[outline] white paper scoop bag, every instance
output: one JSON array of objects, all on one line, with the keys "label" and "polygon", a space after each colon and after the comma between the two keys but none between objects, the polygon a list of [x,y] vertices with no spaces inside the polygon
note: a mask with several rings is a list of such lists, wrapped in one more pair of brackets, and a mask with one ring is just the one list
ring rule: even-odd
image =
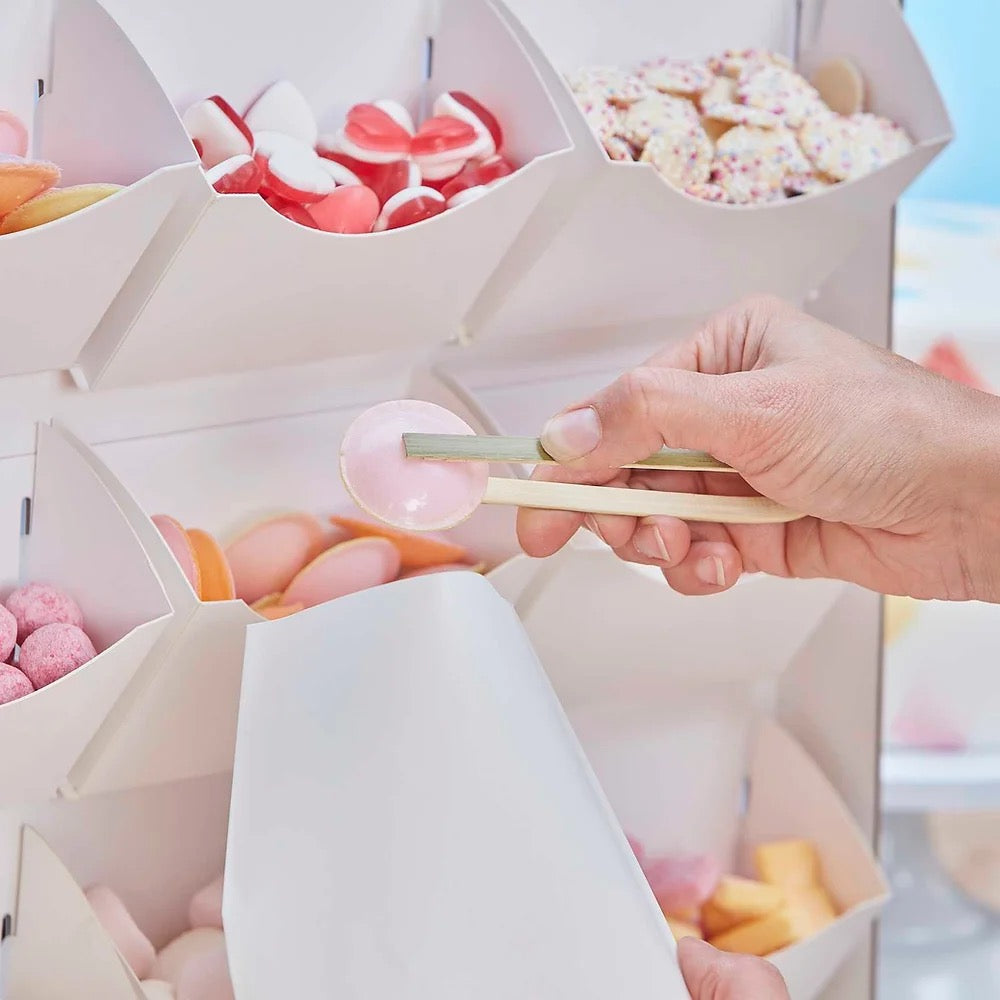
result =
[{"label": "white paper scoop bag", "polygon": [[514,612],[485,580],[473,574],[456,573],[424,577],[363,592],[248,632],[229,836],[224,909],[232,974],[238,1000],[327,995],[350,1000],[397,996],[413,1000],[607,999],[666,1000],[686,998],[669,932]]}]

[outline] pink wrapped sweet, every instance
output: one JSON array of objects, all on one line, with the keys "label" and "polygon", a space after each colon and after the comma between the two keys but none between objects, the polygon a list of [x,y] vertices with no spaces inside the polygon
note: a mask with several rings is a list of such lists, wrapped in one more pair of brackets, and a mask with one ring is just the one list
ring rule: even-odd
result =
[{"label": "pink wrapped sweet", "polygon": [[5,607],[0,604],[0,661],[8,661],[14,648],[17,639],[18,627],[17,618]]},{"label": "pink wrapped sweet", "polygon": [[76,669],[96,656],[96,651],[90,639],[80,628],[72,624],[54,623],[43,626],[30,634],[21,647],[18,666],[31,682],[36,690],[50,684]]},{"label": "pink wrapped sweet", "polygon": [[83,615],[81,609],[71,597],[54,586],[45,583],[33,582],[12,592],[5,602],[6,607],[14,616],[17,622],[17,642],[22,645],[29,635],[43,626],[55,623],[71,624],[81,628],[83,624]]},{"label": "pink wrapped sweet", "polygon": [[11,702],[32,693],[34,689],[29,679],[17,668],[8,664],[0,664],[0,705]]},{"label": "pink wrapped sweet", "polygon": [[155,958],[155,949],[136,924],[123,902],[113,890],[103,885],[94,885],[86,891],[86,897],[95,915],[126,963],[140,980],[148,977],[152,970]]},{"label": "pink wrapped sweet", "polygon": [[681,913],[699,907],[711,897],[717,886],[722,874],[720,862],[710,855],[702,854],[686,856],[670,856],[644,860],[643,869],[654,895],[664,912]]},{"label": "pink wrapped sweet", "polygon": [[234,1000],[234,993],[230,976],[224,938],[216,947],[193,958],[185,965],[180,975],[177,987],[177,1000]]},{"label": "pink wrapped sweet", "polygon": [[225,939],[222,931],[214,928],[198,928],[185,932],[165,946],[157,955],[152,974],[154,978],[168,982],[177,989],[186,967],[199,958],[225,948]]},{"label": "pink wrapped sweet", "polygon": [[223,886],[223,876],[219,876],[192,896],[189,907],[189,923],[192,928],[212,928],[223,929],[222,912]]}]

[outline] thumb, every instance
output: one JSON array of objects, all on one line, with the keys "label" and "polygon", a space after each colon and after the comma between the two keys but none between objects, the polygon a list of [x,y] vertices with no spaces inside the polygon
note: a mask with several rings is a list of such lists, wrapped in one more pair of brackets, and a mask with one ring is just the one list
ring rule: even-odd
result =
[{"label": "thumb", "polygon": [[561,413],[548,422],[541,436],[543,447],[557,460],[588,472],[616,468],[646,458],[665,444],[669,447],[707,451],[720,460],[739,468],[743,450],[778,410],[773,401],[775,376],[763,371],[725,375],[709,375],[678,369],[646,366],[631,370],[587,401]]},{"label": "thumb", "polygon": [[684,980],[693,1000],[789,1000],[789,995],[782,976],[773,965],[761,959],[720,952],[705,942],[688,936],[678,941],[677,954]]}]

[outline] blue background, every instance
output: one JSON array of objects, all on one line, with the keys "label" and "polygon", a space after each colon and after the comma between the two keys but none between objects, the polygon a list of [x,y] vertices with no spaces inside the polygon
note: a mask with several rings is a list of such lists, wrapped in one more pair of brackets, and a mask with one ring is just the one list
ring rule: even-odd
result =
[{"label": "blue background", "polygon": [[922,48],[943,94],[955,127],[956,137],[951,145],[912,186],[905,197],[1000,205],[1000,13],[1000,0],[904,0],[904,11],[909,24]]}]

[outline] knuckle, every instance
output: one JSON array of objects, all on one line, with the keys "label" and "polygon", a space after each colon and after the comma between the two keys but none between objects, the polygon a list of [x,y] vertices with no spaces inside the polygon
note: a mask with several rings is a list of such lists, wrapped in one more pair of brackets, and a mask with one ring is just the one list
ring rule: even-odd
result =
[{"label": "knuckle", "polygon": [[629,371],[621,377],[620,386],[627,403],[627,408],[632,416],[646,422],[657,407],[657,402],[664,389],[662,372],[649,366],[640,366]]}]

